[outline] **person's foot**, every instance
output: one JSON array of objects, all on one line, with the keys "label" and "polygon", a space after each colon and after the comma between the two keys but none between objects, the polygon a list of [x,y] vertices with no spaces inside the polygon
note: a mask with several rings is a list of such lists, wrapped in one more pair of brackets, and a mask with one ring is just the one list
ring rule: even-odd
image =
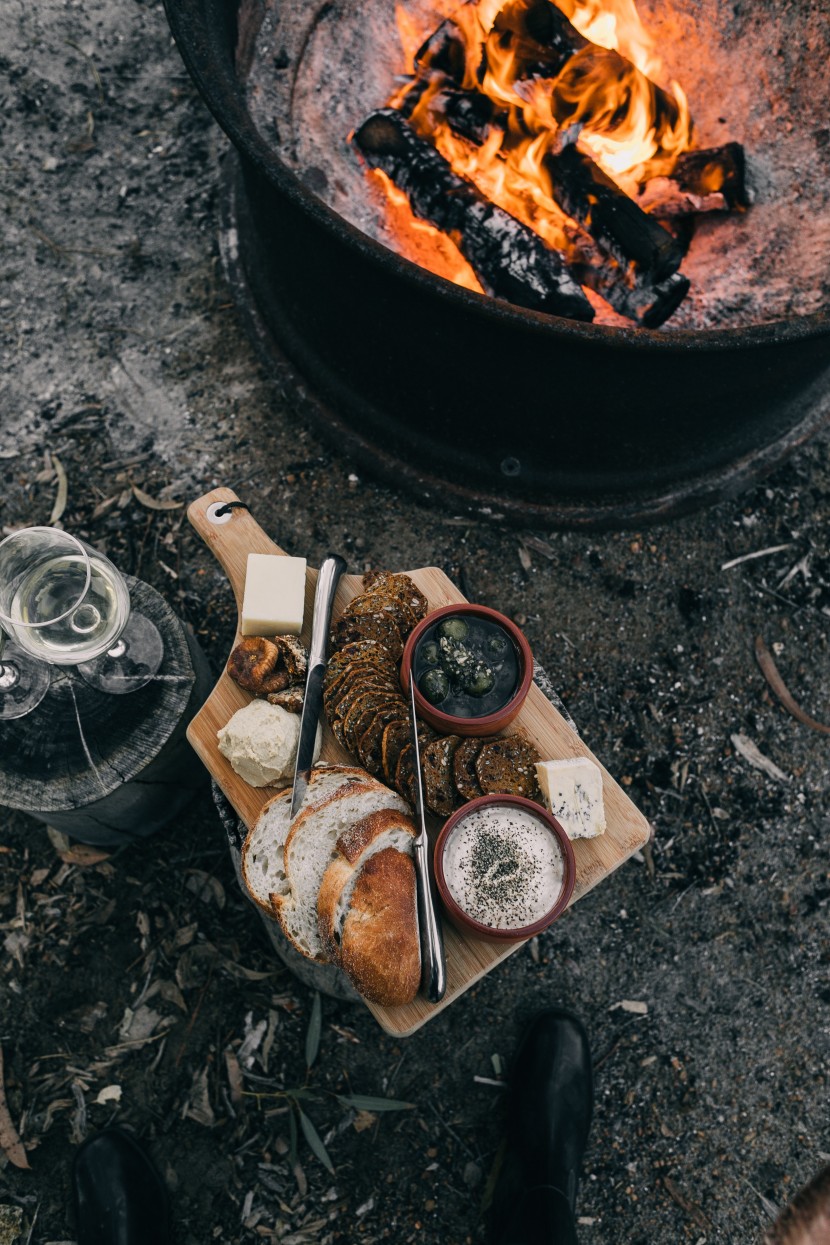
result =
[{"label": "person's foot", "polygon": [[78,1245],[170,1245],[168,1193],[162,1180],[145,1151],[131,1135],[117,1128],[110,1128],[90,1137],[80,1148],[73,1163],[73,1189],[77,1227]]},{"label": "person's foot", "polygon": [[593,1082],[590,1049],[585,1029],[576,1017],[562,1009],[552,1009],[534,1018],[518,1049],[510,1082],[506,1154],[493,1199],[493,1238],[497,1243],[575,1240],[573,1221],[581,1162],[587,1143],[593,1108]]}]

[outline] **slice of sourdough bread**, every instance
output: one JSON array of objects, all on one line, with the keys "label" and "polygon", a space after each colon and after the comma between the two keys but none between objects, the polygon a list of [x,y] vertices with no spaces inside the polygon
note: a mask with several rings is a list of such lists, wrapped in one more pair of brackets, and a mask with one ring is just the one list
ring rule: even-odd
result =
[{"label": "slice of sourdough bread", "polygon": [[339,964],[362,995],[369,1001],[386,1006],[399,1006],[412,1002],[419,988],[421,969],[417,909],[415,868],[411,857],[393,847],[387,847],[371,856],[358,874],[342,929]]},{"label": "slice of sourdough bread", "polygon": [[[275,795],[263,808],[256,822],[249,832],[243,845],[241,865],[243,880],[251,898],[273,920],[274,910],[269,897],[271,893],[284,894],[288,888],[284,867],[284,847],[290,828],[290,810],[292,790],[288,788]],[[342,787],[359,783],[366,775],[360,768],[334,765],[313,767],[302,811],[317,806]]]},{"label": "slice of sourdough bread", "polygon": [[294,821],[285,841],[284,868],[289,888],[274,892],[272,899],[275,912],[285,935],[300,952],[310,958],[324,961],[328,958],[318,930],[317,913],[318,894],[325,872],[335,855],[337,838],[351,826],[374,812],[387,808],[402,813],[408,808],[401,798],[365,773],[363,782],[352,784],[345,784],[320,803],[305,807]]},{"label": "slice of sourdough bread", "polygon": [[346,829],[337,839],[335,857],[327,867],[319,888],[317,902],[318,931],[326,953],[334,960],[339,956],[342,926],[351,902],[353,891],[363,866],[375,853],[391,847],[411,856],[413,849],[413,841],[417,833],[413,821],[406,815],[387,807],[370,814]]}]

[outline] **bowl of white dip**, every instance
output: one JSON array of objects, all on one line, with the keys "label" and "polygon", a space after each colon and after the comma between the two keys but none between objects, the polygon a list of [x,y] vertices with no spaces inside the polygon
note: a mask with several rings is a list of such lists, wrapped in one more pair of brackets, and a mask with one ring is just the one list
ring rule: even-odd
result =
[{"label": "bowl of white dip", "polygon": [[437,887],[448,916],[462,932],[495,941],[528,939],[548,927],[568,906],[575,880],[575,862],[572,846],[560,824],[551,814],[531,800],[511,795],[490,795],[468,802],[448,819],[435,845],[434,864]]}]

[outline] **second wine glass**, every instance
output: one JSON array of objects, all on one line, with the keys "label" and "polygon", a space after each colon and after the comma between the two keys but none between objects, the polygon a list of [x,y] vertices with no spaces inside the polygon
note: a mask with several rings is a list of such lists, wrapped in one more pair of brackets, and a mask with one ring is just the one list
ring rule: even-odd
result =
[{"label": "second wine glass", "polygon": [[46,527],[31,527],[12,534],[0,543],[0,623],[20,648],[49,665],[76,666],[84,680],[105,692],[119,694],[136,690],[151,679],[161,664],[164,649],[156,627],[142,616],[131,616],[129,591],[122,576],[106,556],[68,532]]}]

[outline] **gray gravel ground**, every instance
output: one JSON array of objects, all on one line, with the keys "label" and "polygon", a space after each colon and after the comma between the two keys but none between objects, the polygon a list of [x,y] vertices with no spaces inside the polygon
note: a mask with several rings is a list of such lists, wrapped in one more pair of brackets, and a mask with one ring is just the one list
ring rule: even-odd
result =
[{"label": "gray gravel ground", "polygon": [[[794,698],[818,720],[830,721],[830,438],[822,436],[743,499],[658,529],[598,535],[505,531],[426,509],[371,482],[305,430],[262,372],[240,328],[217,262],[216,183],[225,143],[196,96],[171,41],[160,4],[5,0],[2,6],[3,396],[0,412],[0,526],[48,521],[55,496],[54,453],[70,475],[66,526],[84,527],[130,571],[153,581],[196,630],[217,667],[231,639],[231,606],[220,573],[175,512],[146,511],[129,497],[129,484],[184,501],[220,483],[233,485],[285,549],[318,560],[330,547],[344,551],[352,568],[435,564],[465,578],[476,598],[524,620],[525,631],[587,742],[655,824],[653,853],[624,866],[533,946],[519,952],[412,1039],[397,1044],[382,1036],[364,1009],[327,1001],[317,1083],[409,1099],[417,1108],[359,1130],[354,1119],[318,1118],[336,1169],[334,1177],[303,1150],[305,1192],[280,1155],[279,1119],[224,1111],[222,1050],[284,998],[275,1046],[284,1074],[301,1047],[311,1001],[304,987],[235,980],[209,986],[210,1024],[188,991],[190,1058],[205,1065],[214,1110],[187,1113],[187,1095],[151,1045],[122,1069],[121,1116],[151,1142],[173,1190],[178,1241],[481,1241],[481,1195],[499,1145],[503,1091],[472,1078],[494,1076],[493,1054],[507,1062],[525,1019],[544,1004],[566,1003],[586,1020],[597,1062],[597,1110],[579,1206],[585,1245],[752,1243],[794,1190],[830,1158],[827,1092],[830,1069],[828,737],[794,720],[773,697],[754,659],[755,635],[764,637]],[[110,1033],[85,1039],[90,1129],[106,1122],[91,1066],[131,997],[117,973],[141,953],[135,912],[157,901],[216,945],[231,937],[243,961],[267,972],[271,961],[257,918],[238,896],[210,918],[180,879],[185,866],[214,872],[233,890],[220,829],[207,796],[172,828],[87,881],[101,902],[119,896],[108,919],[124,958],[109,964],[99,938],[78,943],[58,1002],[47,1004],[46,958],[7,940],[23,924],[41,949],[60,945],[60,927],[18,898],[48,884],[32,870],[53,867],[55,854],[42,829],[14,814],[0,821],[0,1026],[10,1107],[32,1147],[29,1173],[0,1163],[0,1202],[38,1211],[31,1242],[68,1242],[67,1171],[78,1124],[73,1089],[46,1120],[34,1087],[49,1059],[80,1057],[53,1015],[98,998],[108,1004]],[[760,769],[737,750],[733,736],[748,738],[779,771]],[[725,568],[731,560],[778,546],[786,548]],[[645,1003],[645,1015],[621,1008],[623,999]]]}]

